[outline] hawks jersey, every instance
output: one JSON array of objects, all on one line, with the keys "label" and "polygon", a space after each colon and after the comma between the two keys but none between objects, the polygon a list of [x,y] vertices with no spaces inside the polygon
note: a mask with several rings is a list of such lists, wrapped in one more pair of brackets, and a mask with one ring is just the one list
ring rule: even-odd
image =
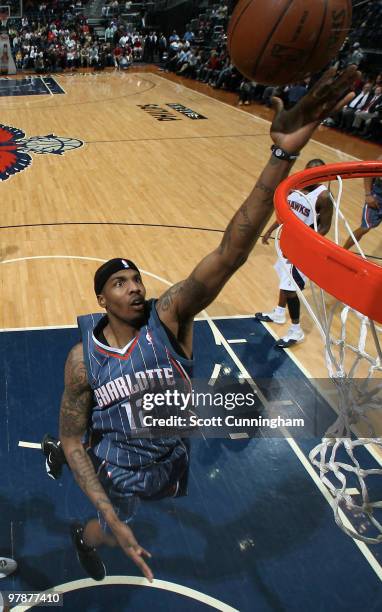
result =
[{"label": "hawks jersey", "polygon": [[142,428],[142,415],[147,414],[142,405],[144,393],[162,392],[180,385],[186,385],[190,391],[193,361],[180,356],[176,353],[158,316],[155,305],[155,300],[150,300],[145,303],[147,322],[141,328],[138,336],[122,349],[110,348],[95,337],[95,330],[102,329],[107,322],[106,316],[101,314],[92,314],[78,317],[89,384],[93,390],[94,403],[91,418],[91,442],[94,454],[100,459],[117,466],[135,469],[146,466],[168,455],[179,442],[180,438],[175,436],[163,438],[143,438],[132,435],[132,431]]},{"label": "hawks jersey", "polygon": [[303,193],[294,191],[288,196],[288,203],[291,209],[297,217],[307,225],[313,227],[317,200],[321,193],[327,190],[326,185],[320,185],[312,191],[307,193]]}]

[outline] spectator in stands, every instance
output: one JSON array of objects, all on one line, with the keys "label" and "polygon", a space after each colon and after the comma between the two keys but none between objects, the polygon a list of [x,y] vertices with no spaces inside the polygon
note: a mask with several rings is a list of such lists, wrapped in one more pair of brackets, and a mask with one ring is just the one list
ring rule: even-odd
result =
[{"label": "spectator in stands", "polygon": [[221,69],[216,78],[214,83],[212,85],[217,89],[226,87],[225,86],[227,81],[231,75],[233,68],[234,68],[232,63],[231,62],[229,57],[227,56]]},{"label": "spectator in stands", "polygon": [[162,63],[164,53],[166,53],[167,49],[167,40],[163,33],[160,33],[160,35],[157,42],[157,49],[160,63],[161,61]]},{"label": "spectator in stands", "polygon": [[143,61],[150,63],[154,62],[154,55],[157,44],[157,37],[155,32],[151,32],[146,36],[144,40],[143,53]]},{"label": "spectator in stands", "polygon": [[212,50],[209,58],[205,64],[201,68],[198,75],[197,80],[207,83],[210,79],[215,71],[220,70],[221,66],[221,62],[219,58],[218,54],[216,50]]},{"label": "spectator in stands", "polygon": [[184,63],[179,73],[183,76],[193,78],[195,78],[196,74],[197,67],[199,66],[201,59],[201,53],[199,49],[197,50],[191,50],[188,59],[188,61]]},{"label": "spectator in stands", "polygon": [[183,37],[183,40],[190,43],[191,45],[194,41],[195,37],[195,35],[193,31],[191,31],[190,26],[187,26],[188,29],[186,31]]},{"label": "spectator in stands", "polygon": [[358,66],[360,65],[364,58],[364,54],[358,42],[357,42],[355,43],[354,43],[352,48],[346,60],[346,65],[354,64]]},{"label": "spectator in stands", "polygon": [[133,58],[136,60],[141,61],[143,56],[143,50],[141,36],[137,33],[136,32],[133,38]]},{"label": "spectator in stands", "polygon": [[382,110],[378,110],[377,116],[373,117],[368,127],[367,133],[361,136],[367,140],[372,140],[381,143],[382,141]]},{"label": "spectator in stands", "polygon": [[373,95],[372,92],[372,82],[366,82],[361,92],[346,106],[335,116],[333,117],[335,125],[337,123],[340,129],[350,130],[354,119],[354,116],[357,110],[360,111],[366,106]]},{"label": "spectator in stands", "polygon": [[176,31],[177,30],[173,30],[173,31],[169,38],[169,41],[170,43],[181,40],[180,39],[179,36]]},{"label": "spectator in stands", "polygon": [[[380,109],[382,111],[382,86],[377,86],[374,91],[374,93],[362,110],[356,110],[354,115],[354,119],[352,125],[353,131],[356,133],[360,133],[361,136],[367,135],[369,126],[373,118],[378,118]],[[360,130],[363,126],[363,132]]]},{"label": "spectator in stands", "polygon": [[111,24],[109,24],[105,30],[105,41],[110,43],[112,44],[114,36],[114,31],[115,31]]},{"label": "spectator in stands", "polygon": [[292,108],[307,92],[308,90],[309,78],[306,83],[305,81],[292,85],[288,86],[284,91],[286,94],[286,102],[285,107],[288,109]]},{"label": "spectator in stands", "polygon": [[245,78],[243,78],[240,84],[239,89],[239,96],[238,105],[249,105],[252,101],[253,88],[257,83],[252,82]]}]

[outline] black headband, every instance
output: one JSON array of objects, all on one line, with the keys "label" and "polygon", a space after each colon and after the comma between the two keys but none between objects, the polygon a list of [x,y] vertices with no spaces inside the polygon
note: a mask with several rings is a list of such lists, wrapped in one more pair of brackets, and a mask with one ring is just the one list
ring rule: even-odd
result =
[{"label": "black headband", "polygon": [[115,258],[108,261],[98,268],[95,274],[94,279],[94,288],[96,295],[100,294],[105,284],[111,275],[121,270],[131,269],[136,270],[139,274],[139,270],[135,264],[131,260],[118,258]]}]

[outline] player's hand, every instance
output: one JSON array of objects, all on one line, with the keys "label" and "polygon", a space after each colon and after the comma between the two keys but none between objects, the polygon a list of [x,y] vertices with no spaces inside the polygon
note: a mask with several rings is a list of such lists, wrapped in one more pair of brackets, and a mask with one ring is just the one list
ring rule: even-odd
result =
[{"label": "player's hand", "polygon": [[336,68],[329,69],[304,97],[292,109],[285,111],[282,100],[278,98],[273,98],[273,105],[275,109],[275,115],[271,128],[271,136],[275,144],[290,153],[298,153],[310,138],[313,132],[320,122],[329,115],[338,111],[352,100],[355,92],[349,92],[355,80],[360,74],[354,65],[348,67],[336,76]]},{"label": "player's hand", "polygon": [[149,552],[139,545],[130,527],[129,527],[123,522],[119,521],[116,527],[113,527],[113,533],[119,544],[124,551],[126,555],[130,557],[140,570],[145,577],[152,583],[154,577],[152,571],[143,558],[151,558],[151,554]]},{"label": "player's hand", "polygon": [[378,203],[376,199],[373,195],[369,195],[365,197],[365,202],[369,208],[377,209],[379,208]]},{"label": "player's hand", "polygon": [[269,243],[269,240],[271,236],[271,232],[267,231],[267,233],[266,231],[262,237],[262,243],[266,245],[270,244]]}]

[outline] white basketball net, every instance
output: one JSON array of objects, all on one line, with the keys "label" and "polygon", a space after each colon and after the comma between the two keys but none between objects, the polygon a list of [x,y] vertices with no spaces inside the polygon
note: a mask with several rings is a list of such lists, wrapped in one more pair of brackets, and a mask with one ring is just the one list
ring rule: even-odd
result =
[{"label": "white basketball net", "polygon": [[[364,447],[372,453],[369,463],[382,465],[382,438],[376,435],[373,423],[382,416],[382,328],[365,316],[327,294],[310,280],[311,301],[296,287],[298,294],[321,333],[324,344],[326,363],[330,378],[336,389],[336,403],[331,405],[339,415],[322,440],[309,454],[310,461],[319,471],[321,479],[333,497],[332,503],[336,524],[352,537],[370,544],[382,542],[382,501],[371,500],[365,481],[374,475],[382,476],[382,468],[363,469],[356,455],[360,452],[359,447]],[[366,258],[341,210],[342,178],[337,176],[339,191],[337,199],[330,195],[334,208],[333,220],[336,245],[341,244],[339,240],[339,226],[341,222],[353,240],[360,256]],[[282,230],[280,225],[275,239],[277,254],[282,257],[278,238]],[[313,223],[317,231],[317,218]],[[304,197],[305,193],[297,192]]]}]

